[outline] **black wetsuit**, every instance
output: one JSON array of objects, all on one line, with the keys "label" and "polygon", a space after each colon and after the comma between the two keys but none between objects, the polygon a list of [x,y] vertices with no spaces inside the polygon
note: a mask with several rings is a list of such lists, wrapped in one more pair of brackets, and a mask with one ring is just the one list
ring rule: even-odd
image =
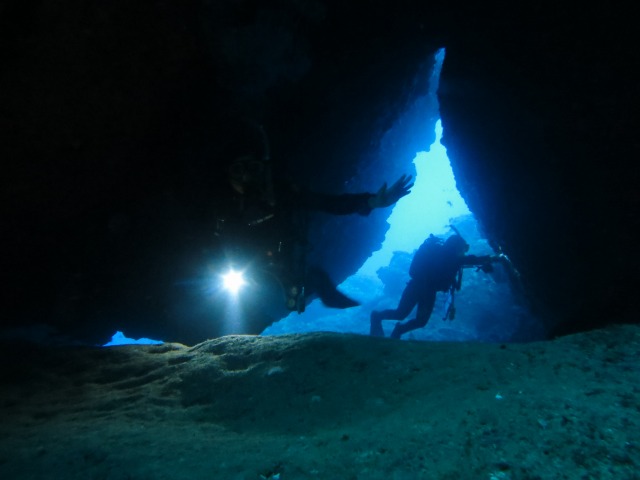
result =
[{"label": "black wetsuit", "polygon": [[324,194],[297,188],[293,183],[274,183],[274,189],[271,195],[243,195],[233,192],[217,207],[217,224],[216,233],[226,260],[245,265],[253,265],[279,282],[284,289],[305,287],[306,298],[316,293],[327,306],[343,308],[357,304],[337,291],[322,268],[307,266],[305,257],[308,248],[307,235],[307,219],[309,211],[321,211],[337,215],[357,214],[368,215],[371,210],[368,204],[371,193],[332,195]]}]

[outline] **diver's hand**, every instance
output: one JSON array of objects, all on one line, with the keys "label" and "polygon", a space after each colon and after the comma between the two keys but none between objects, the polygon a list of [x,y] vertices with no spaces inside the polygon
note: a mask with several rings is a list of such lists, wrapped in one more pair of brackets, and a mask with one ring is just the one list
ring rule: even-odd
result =
[{"label": "diver's hand", "polygon": [[370,197],[368,202],[371,209],[388,207],[396,203],[401,198],[410,193],[410,189],[413,187],[413,183],[410,183],[413,178],[409,175],[403,175],[388,189],[386,181],[378,191],[375,196]]}]

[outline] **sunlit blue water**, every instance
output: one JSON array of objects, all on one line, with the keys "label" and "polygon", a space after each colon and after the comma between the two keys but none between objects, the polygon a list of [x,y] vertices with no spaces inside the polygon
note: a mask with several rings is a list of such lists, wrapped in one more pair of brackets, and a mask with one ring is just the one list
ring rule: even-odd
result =
[{"label": "sunlit blue water", "polygon": [[390,226],[381,249],[373,254],[357,273],[361,275],[374,275],[379,267],[388,265],[394,251],[414,252],[429,234],[440,235],[451,232],[448,226],[453,218],[471,213],[456,187],[455,180],[445,148],[440,142],[442,135],[442,126],[439,120],[436,125],[436,141],[427,152],[418,152],[413,162],[417,172],[411,194],[399,200],[388,220]]},{"label": "sunlit blue water", "polygon": [[162,341],[145,338],[134,339],[126,337],[124,333],[118,330],[112,337],[112,339],[107,343],[103,346],[113,346],[131,344],[160,344],[165,343]]}]

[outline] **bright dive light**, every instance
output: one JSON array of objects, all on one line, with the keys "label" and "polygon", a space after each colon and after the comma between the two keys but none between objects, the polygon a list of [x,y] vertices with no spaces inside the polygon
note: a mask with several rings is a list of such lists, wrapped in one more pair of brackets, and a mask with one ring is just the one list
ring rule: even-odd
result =
[{"label": "bright dive light", "polygon": [[234,270],[230,270],[229,272],[223,275],[223,285],[225,289],[234,294],[236,294],[242,286],[246,284],[241,272],[238,272]]}]

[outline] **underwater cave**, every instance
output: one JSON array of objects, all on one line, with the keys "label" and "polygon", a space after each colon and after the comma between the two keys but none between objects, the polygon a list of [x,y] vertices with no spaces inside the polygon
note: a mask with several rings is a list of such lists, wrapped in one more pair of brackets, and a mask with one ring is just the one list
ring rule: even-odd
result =
[{"label": "underwater cave", "polygon": [[[185,288],[203,278],[211,248],[211,197],[216,193],[217,164],[230,116],[244,116],[266,125],[273,154],[300,183],[328,193],[375,191],[382,184],[414,170],[413,157],[433,143],[438,118],[457,186],[489,243],[506,253],[522,276],[531,312],[539,321],[535,331],[549,337],[619,321],[633,321],[632,293],[635,277],[633,232],[637,223],[637,170],[629,165],[636,143],[630,135],[634,98],[632,38],[625,36],[623,16],[614,10],[593,27],[590,8],[579,14],[564,8],[547,17],[533,7],[500,9],[454,8],[409,2],[390,21],[384,5],[340,5],[335,2],[305,2],[259,7],[249,2],[121,9],[117,5],[97,8],[95,16],[70,9],[31,11],[13,4],[6,7],[3,31],[3,124],[13,133],[3,147],[7,162],[3,178],[5,232],[3,236],[3,336],[61,343],[104,344],[117,329],[132,337],[159,338],[193,344],[215,335],[215,316],[198,287]],[[375,212],[365,218],[319,218],[312,224],[313,257],[340,284],[383,244],[389,211]],[[437,54],[447,49],[436,92],[433,88]],[[616,245],[614,257],[595,254],[606,244]],[[60,30],[45,20],[50,13],[64,19]]]},{"label": "underwater cave", "polygon": [[[415,1],[261,0],[132,3],[127,1],[34,3],[9,0],[0,4],[0,106],[1,149],[0,321],[0,478],[309,480],[320,478],[367,479],[533,479],[636,478],[640,466],[638,397],[640,336],[636,311],[638,204],[638,31],[633,12],[625,5]],[[229,144],[237,141],[230,119],[245,118],[268,133],[268,154],[301,186],[334,195],[374,192],[405,174],[416,176],[412,194],[366,215],[315,215],[309,229],[310,257],[360,306],[328,310],[312,302],[304,313],[260,318],[262,328],[248,335],[241,289],[234,303],[219,300],[210,279],[219,277],[213,207],[228,181]],[[397,303],[414,250],[430,233],[447,236],[453,224],[477,253],[501,252],[514,268],[464,272],[455,319],[443,321],[448,297],[439,294],[430,323],[399,341],[367,335],[370,311]]]}]

